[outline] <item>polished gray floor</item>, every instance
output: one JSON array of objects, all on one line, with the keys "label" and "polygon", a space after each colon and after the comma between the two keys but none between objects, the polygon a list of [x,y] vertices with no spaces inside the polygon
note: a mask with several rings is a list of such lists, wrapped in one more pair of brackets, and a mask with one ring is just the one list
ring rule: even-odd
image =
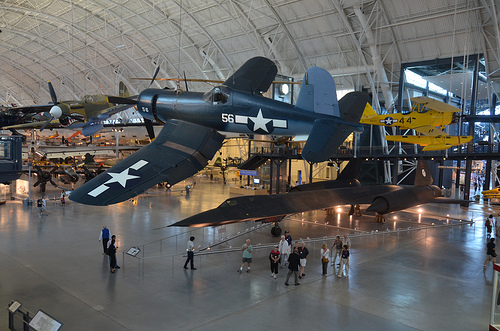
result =
[{"label": "polished gray floor", "polygon": [[[420,217],[417,208],[396,214],[397,220],[390,219],[386,224],[376,224],[370,216],[353,217],[346,216],[346,207],[338,216],[319,211],[290,217],[281,222],[281,227],[290,231],[294,240],[304,238],[311,252],[301,286],[284,286],[285,270],[281,269],[277,280],[272,279],[269,269],[269,245],[274,243],[269,226],[257,227],[256,223],[243,223],[216,228],[194,229],[166,227],[179,219],[216,206],[229,196],[227,186],[199,178],[196,187],[188,197],[179,192],[165,193],[157,190],[137,200],[106,207],[90,207],[69,202],[65,207],[49,202],[48,215],[40,218],[35,207],[27,207],[15,200],[0,207],[0,301],[5,307],[15,299],[32,313],[41,309],[63,323],[66,330],[235,330],[282,329],[311,330],[486,330],[488,326],[492,287],[492,265],[483,273],[484,251],[486,237],[483,219],[491,212],[499,213],[497,208],[475,204],[468,210],[453,206],[424,207]],[[328,277],[322,277],[319,251],[322,241],[332,245],[331,237],[339,233],[352,235],[350,276],[338,279],[330,266]],[[103,224],[118,236],[120,270],[112,275],[98,239]],[[196,271],[183,269],[185,245],[190,235],[196,236],[195,244],[202,249],[212,244],[211,254],[196,254]],[[233,250],[240,247],[247,237],[256,245],[251,273],[237,274],[242,252]],[[133,245],[141,247],[140,260],[123,254]],[[7,330],[7,309],[0,313],[0,330]],[[457,225],[460,218],[476,220],[474,225]]]}]

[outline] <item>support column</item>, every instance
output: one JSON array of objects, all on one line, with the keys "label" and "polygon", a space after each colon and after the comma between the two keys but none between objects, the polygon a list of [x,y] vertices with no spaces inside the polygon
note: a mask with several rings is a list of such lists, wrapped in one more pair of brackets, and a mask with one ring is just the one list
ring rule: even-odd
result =
[{"label": "support column", "polygon": [[393,162],[393,171],[392,169],[393,174],[392,179],[392,183],[393,185],[397,185],[398,183],[398,159],[394,159]]},{"label": "support column", "polygon": [[313,179],[313,164],[315,163],[311,162],[307,162],[309,163],[309,184],[311,184]]},{"label": "support column", "polygon": [[492,168],[492,160],[486,160],[486,161],[485,180],[483,185],[482,190],[489,190],[491,189],[490,185]]}]

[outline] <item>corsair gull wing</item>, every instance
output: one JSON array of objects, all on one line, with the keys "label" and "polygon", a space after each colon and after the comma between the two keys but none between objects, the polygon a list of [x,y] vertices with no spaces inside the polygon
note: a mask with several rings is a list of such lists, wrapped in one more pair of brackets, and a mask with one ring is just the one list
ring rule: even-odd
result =
[{"label": "corsair gull wing", "polygon": [[260,94],[268,90],[274,79],[277,73],[277,68],[274,62],[269,59],[262,57],[254,57],[246,62],[231,76],[222,84],[232,89],[254,94]]},{"label": "corsair gull wing", "polygon": [[224,137],[214,130],[190,123],[176,120],[170,120],[165,125],[159,135],[154,141],[72,192],[69,197],[72,201],[92,205],[108,205],[124,201],[142,193],[149,188],[161,182],[166,182],[173,185],[195,174],[204,168],[210,160],[221,147]]}]

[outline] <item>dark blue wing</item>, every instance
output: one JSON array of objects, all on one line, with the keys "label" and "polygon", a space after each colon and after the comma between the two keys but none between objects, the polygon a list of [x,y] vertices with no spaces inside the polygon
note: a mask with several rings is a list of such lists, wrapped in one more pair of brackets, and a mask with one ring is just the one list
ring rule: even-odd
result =
[{"label": "dark blue wing", "polygon": [[246,62],[231,76],[222,84],[233,89],[253,94],[260,94],[267,91],[272,83],[277,73],[277,68],[274,62],[269,59],[262,57],[254,57]]},{"label": "dark blue wing", "polygon": [[221,147],[224,137],[214,130],[194,124],[176,120],[170,120],[165,125],[159,135],[154,141],[72,192],[69,197],[72,201],[92,205],[107,205],[121,202],[136,196],[151,187],[161,182],[167,182],[173,185],[195,174],[204,168],[210,160]]}]

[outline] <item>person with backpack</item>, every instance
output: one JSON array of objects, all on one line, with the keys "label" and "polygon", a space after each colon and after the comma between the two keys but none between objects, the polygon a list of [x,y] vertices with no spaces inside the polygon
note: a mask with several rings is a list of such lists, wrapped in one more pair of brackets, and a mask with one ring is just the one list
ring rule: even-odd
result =
[{"label": "person with backpack", "polygon": [[115,273],[115,269],[119,269],[120,268],[117,264],[116,256],[116,252],[118,248],[118,246],[116,246],[116,235],[112,235],[111,239],[108,243],[107,250],[107,254],[109,255],[110,265],[110,269],[111,273]]},{"label": "person with backpack", "polygon": [[495,240],[495,238],[491,238],[487,245],[486,259],[484,264],[483,269],[486,269],[487,267],[488,262],[491,261],[493,264],[496,263],[496,253],[495,246],[496,246],[494,242]]},{"label": "person with backpack", "polygon": [[487,219],[486,218],[485,225],[487,229],[487,237],[490,238],[491,236],[491,235],[493,224],[494,219],[492,214],[491,213]]},{"label": "person with backpack", "polygon": [[37,205],[39,212],[39,216],[43,216],[46,208],[46,202],[44,198],[44,195],[37,200]]}]

